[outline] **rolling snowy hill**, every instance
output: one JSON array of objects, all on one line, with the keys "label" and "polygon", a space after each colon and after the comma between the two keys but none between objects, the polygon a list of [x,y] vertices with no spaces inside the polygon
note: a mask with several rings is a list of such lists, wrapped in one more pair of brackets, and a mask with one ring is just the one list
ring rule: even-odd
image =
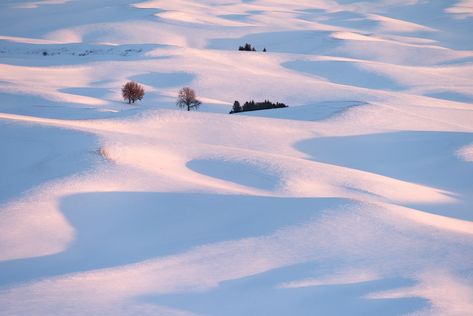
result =
[{"label": "rolling snowy hill", "polygon": [[[473,37],[473,1],[398,0],[362,1],[340,0],[148,0],[37,0],[2,0],[0,10],[0,315],[473,315]],[[289,108],[229,114],[234,101],[267,100],[288,104]],[[198,111],[186,112],[175,107],[177,92],[183,86],[193,87],[203,104]],[[146,91],[143,101],[131,106],[121,99],[120,88],[128,79],[141,83]],[[256,47],[257,52],[237,51],[246,42]]]}]

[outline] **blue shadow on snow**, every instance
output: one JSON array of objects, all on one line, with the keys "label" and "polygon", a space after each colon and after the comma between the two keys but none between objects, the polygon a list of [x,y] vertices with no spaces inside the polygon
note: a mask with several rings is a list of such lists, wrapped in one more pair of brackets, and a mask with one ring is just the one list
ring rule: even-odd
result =
[{"label": "blue shadow on snow", "polygon": [[61,201],[60,208],[66,218],[76,231],[76,239],[67,249],[60,253],[46,256],[0,262],[0,286],[70,273],[117,266],[137,262],[156,257],[176,254],[204,244],[269,234],[282,227],[302,223],[312,218],[322,215],[324,210],[348,204],[350,200],[330,198],[286,198],[181,193],[123,192],[98,192],[68,196]]},{"label": "blue shadow on snow", "polygon": [[197,292],[142,296],[139,301],[186,310],[201,315],[225,315],[229,316],[250,315],[356,315],[398,315],[411,313],[421,309],[427,305],[426,300],[418,297],[395,299],[368,299],[362,298],[370,293],[414,285],[413,281],[400,278],[384,279],[353,284],[322,285],[299,288],[279,288],[278,285],[291,280],[304,278],[304,274],[309,270],[313,270],[313,263],[306,263],[277,269],[251,276],[223,282],[217,287],[201,292]]}]

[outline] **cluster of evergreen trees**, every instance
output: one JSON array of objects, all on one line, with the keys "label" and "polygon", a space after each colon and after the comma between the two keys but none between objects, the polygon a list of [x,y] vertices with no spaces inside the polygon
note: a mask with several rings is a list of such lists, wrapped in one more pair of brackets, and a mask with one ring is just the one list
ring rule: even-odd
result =
[{"label": "cluster of evergreen trees", "polygon": [[[243,46],[239,46],[238,50],[241,51],[251,51],[256,52],[256,51],[255,47],[252,47],[251,44],[247,43]],[[264,47],[263,52],[266,52],[266,48],[265,49]]]},{"label": "cluster of evergreen trees", "polygon": [[263,110],[268,109],[282,108],[289,107],[283,103],[278,103],[280,102],[273,103],[267,100],[263,102],[256,102],[252,100],[253,101],[248,101],[243,104],[243,106],[240,105],[239,101],[235,101],[232,110],[229,112],[230,114],[235,113],[249,111]]}]

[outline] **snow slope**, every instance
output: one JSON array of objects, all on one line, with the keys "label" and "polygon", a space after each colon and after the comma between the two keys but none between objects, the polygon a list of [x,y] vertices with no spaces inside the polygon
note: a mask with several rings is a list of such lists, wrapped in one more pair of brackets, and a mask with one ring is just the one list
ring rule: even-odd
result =
[{"label": "snow slope", "polygon": [[[88,0],[31,1],[7,0],[0,2],[0,131],[2,136],[0,166],[0,315],[381,315],[469,315],[473,309],[473,56],[471,1],[397,0],[390,1],[268,0],[178,0],[174,1]],[[283,101],[289,108],[228,115],[234,100],[253,100]],[[178,88],[191,85],[204,103],[197,113],[178,110],[174,105]],[[146,97],[136,106],[122,102],[119,88],[128,79],[145,85]],[[260,52],[238,52],[237,46],[250,42]]]}]

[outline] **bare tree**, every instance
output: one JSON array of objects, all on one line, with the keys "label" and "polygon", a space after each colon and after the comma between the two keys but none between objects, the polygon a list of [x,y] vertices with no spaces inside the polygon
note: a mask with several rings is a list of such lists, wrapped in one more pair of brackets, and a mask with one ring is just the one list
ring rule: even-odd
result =
[{"label": "bare tree", "polygon": [[196,100],[196,95],[194,90],[188,87],[185,87],[178,91],[178,98],[176,104],[179,108],[187,108],[187,111],[190,111],[192,108],[197,109],[201,104],[201,100],[200,102],[197,98]]},{"label": "bare tree", "polygon": [[128,103],[135,103],[136,100],[140,100],[143,98],[144,94],[144,87],[139,84],[135,82],[131,81],[128,81],[122,88],[122,95],[124,99],[124,100],[128,100]]}]

